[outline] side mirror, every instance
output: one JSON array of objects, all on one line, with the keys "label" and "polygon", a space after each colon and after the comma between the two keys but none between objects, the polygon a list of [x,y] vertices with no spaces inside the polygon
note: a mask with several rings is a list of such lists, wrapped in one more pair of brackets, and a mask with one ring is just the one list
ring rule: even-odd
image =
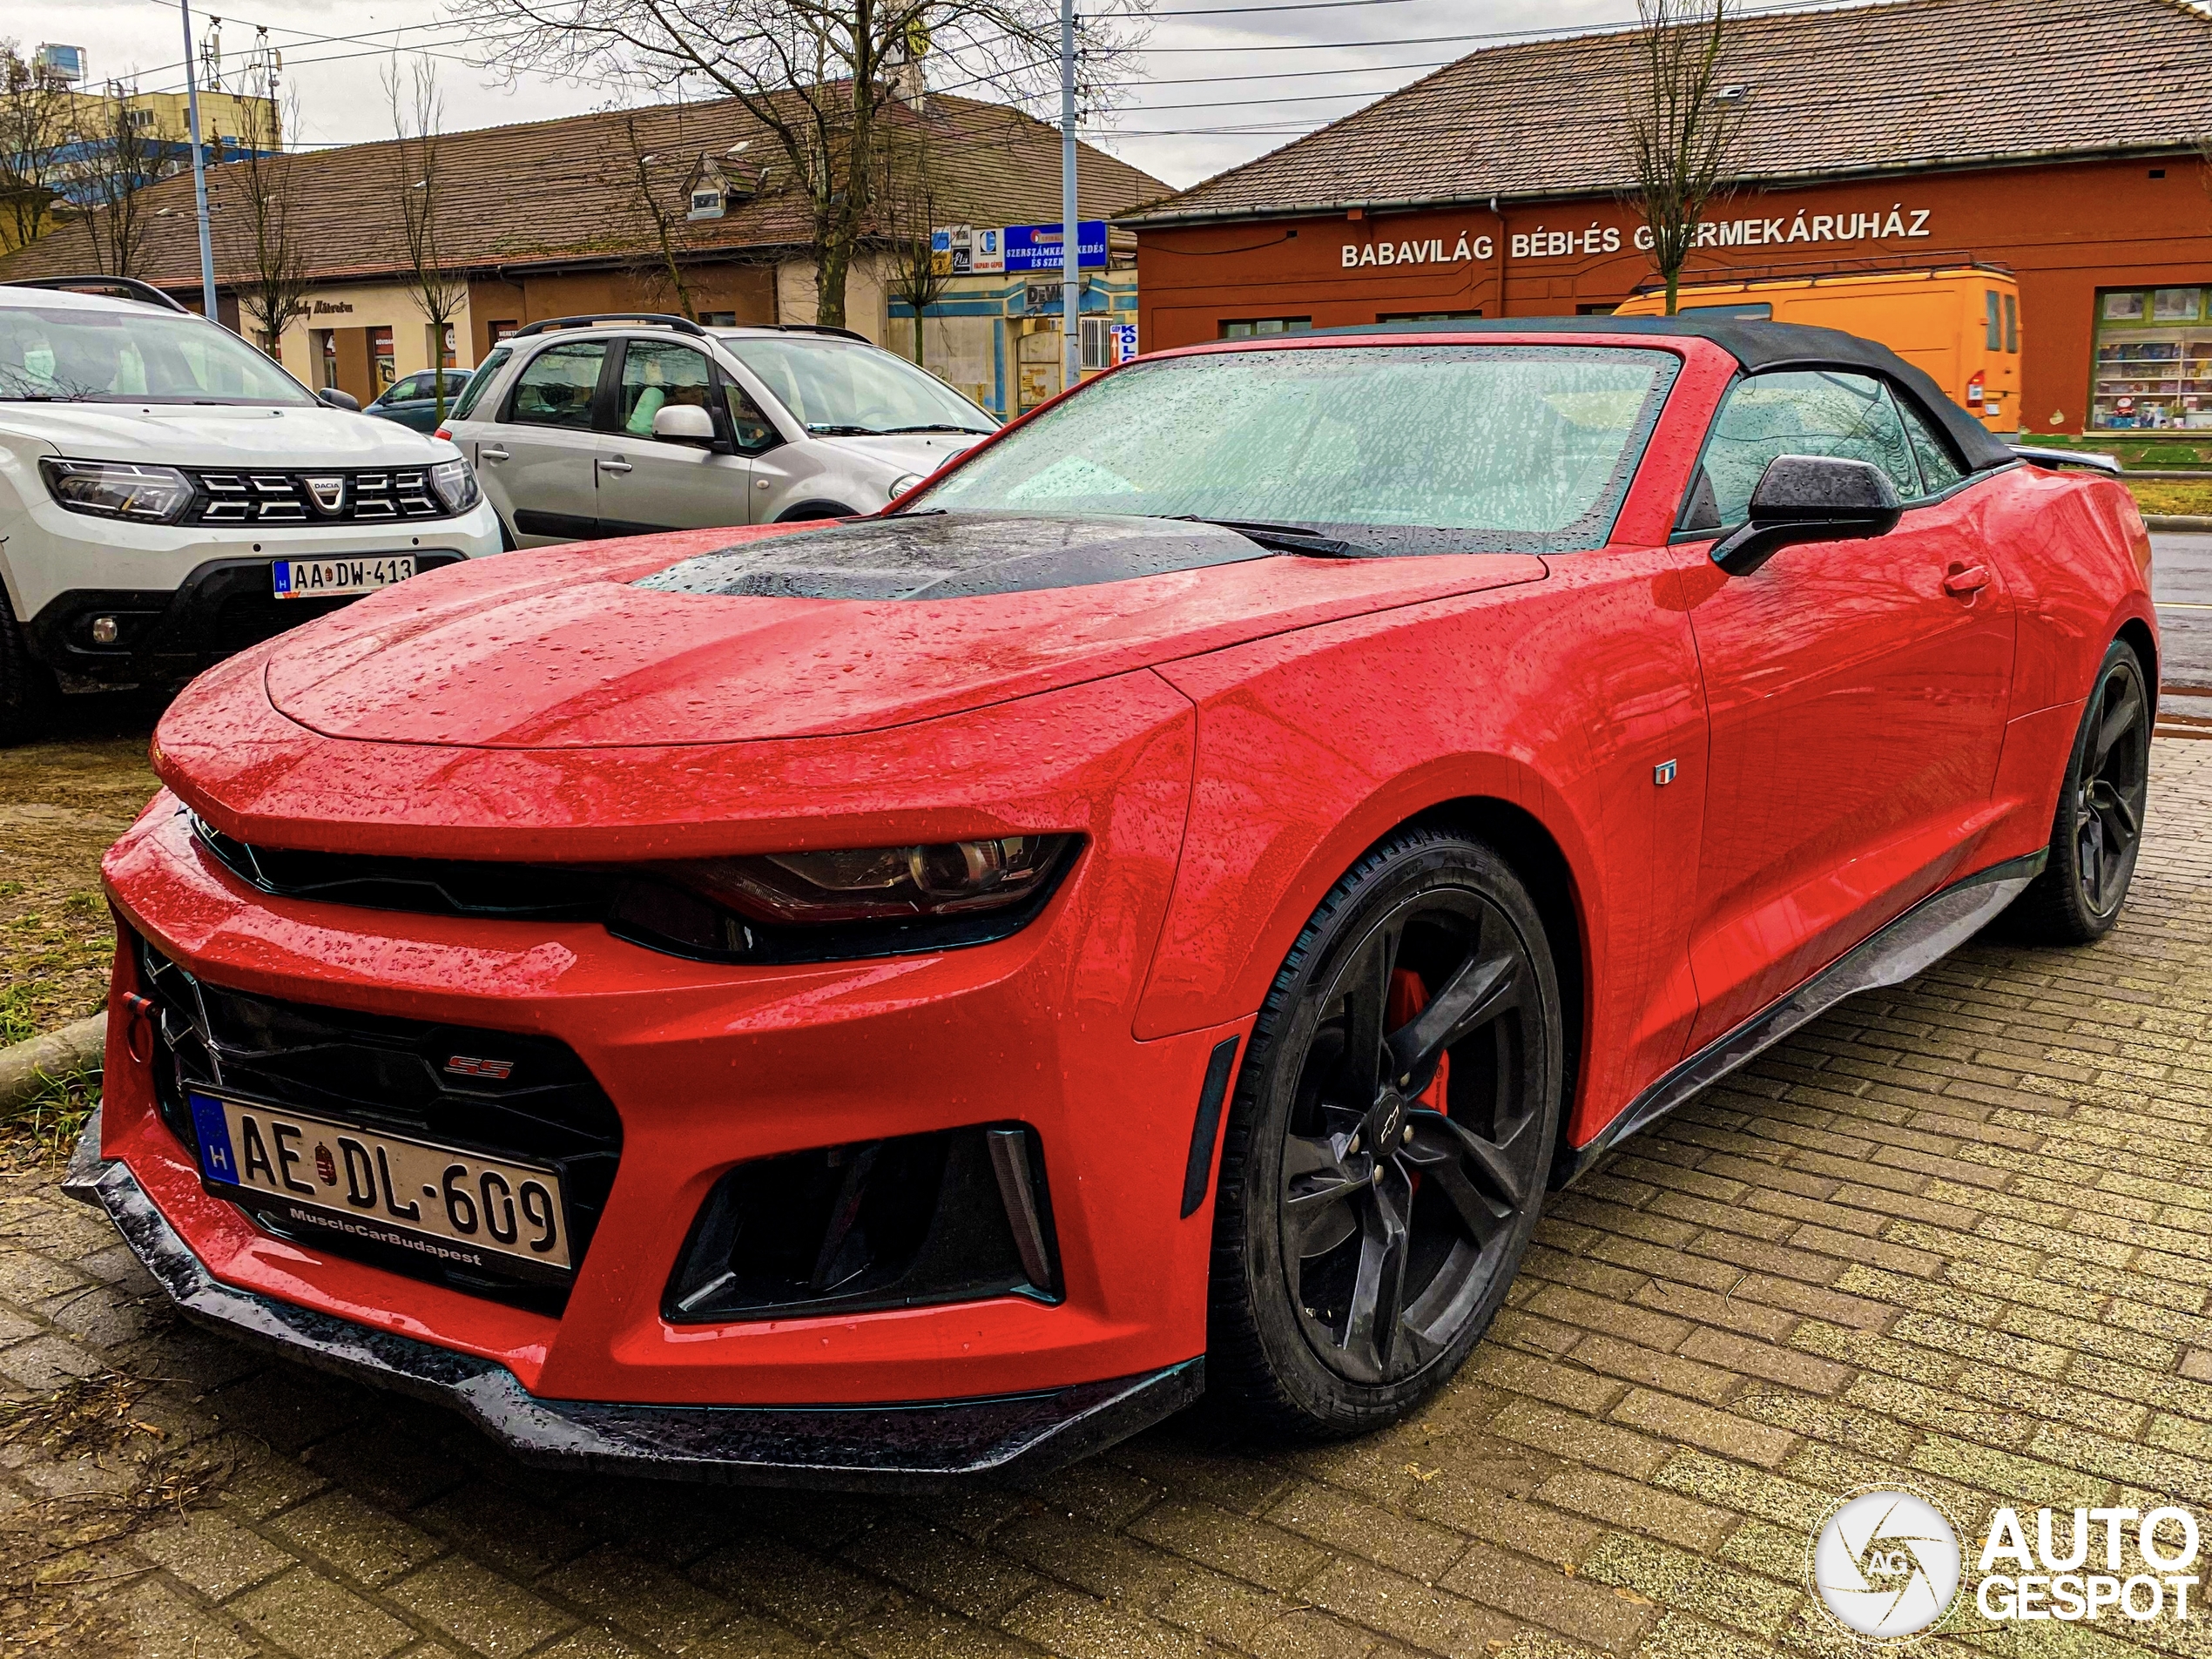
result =
[{"label": "side mirror", "polygon": [[694,405],[665,405],[653,414],[651,434],[658,441],[711,445],[717,437],[712,419],[706,408]]},{"label": "side mirror", "polygon": [[351,395],[335,388],[323,388],[316,393],[317,399],[329,407],[350,412],[359,412],[361,408],[360,401]]},{"label": "side mirror", "polygon": [[1713,545],[1711,560],[1730,576],[1750,575],[1783,548],[1797,544],[1878,537],[1895,529],[1902,516],[1901,503],[1889,476],[1870,462],[1839,457],[1781,455],[1769,463],[1751,496],[1747,522]]}]

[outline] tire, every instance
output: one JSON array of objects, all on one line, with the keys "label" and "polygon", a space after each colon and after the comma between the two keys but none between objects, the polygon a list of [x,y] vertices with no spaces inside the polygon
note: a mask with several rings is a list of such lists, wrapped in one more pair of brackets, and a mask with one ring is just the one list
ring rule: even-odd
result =
[{"label": "tire", "polygon": [[2124,904],[2140,849],[2145,809],[2154,702],[2140,658],[2125,641],[2115,641],[2107,651],[2095,677],[2061,785],[2045,869],[2007,912],[2007,932],[2027,943],[2074,945],[2094,941],[2113,927]]},{"label": "tire", "polygon": [[1366,1433],[1400,1419],[1458,1369],[1501,1305],[1541,1211],[1562,1110],[1563,1022],[1557,974],[1534,903],[1511,867],[1485,844],[1438,828],[1402,830],[1365,854],[1326,896],[1294,944],[1264,1001],[1243,1062],[1225,1133],[1215,1220],[1208,1339],[1209,1391],[1244,1425],[1294,1440]]},{"label": "tire", "polygon": [[4,591],[0,589],[0,746],[12,746],[44,734],[51,724],[56,691],[51,674],[31,657]]}]

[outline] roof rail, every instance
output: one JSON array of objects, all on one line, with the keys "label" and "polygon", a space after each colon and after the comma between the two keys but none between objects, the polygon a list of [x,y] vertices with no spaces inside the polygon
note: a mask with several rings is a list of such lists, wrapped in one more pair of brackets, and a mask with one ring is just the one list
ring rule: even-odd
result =
[{"label": "roof rail", "polygon": [[801,332],[823,334],[855,341],[864,343],[871,343],[864,334],[842,327],[818,324],[786,323],[769,326],[785,332]]},{"label": "roof rail", "polygon": [[142,302],[153,304],[189,315],[198,314],[162,290],[137,278],[93,273],[82,275],[9,279],[6,286],[74,292],[87,288],[109,291]]},{"label": "roof rail", "polygon": [[708,330],[689,318],[666,314],[635,313],[609,313],[541,320],[524,326],[508,338],[519,339],[562,328],[597,327],[610,324],[645,324],[664,327],[679,333],[705,337]]}]

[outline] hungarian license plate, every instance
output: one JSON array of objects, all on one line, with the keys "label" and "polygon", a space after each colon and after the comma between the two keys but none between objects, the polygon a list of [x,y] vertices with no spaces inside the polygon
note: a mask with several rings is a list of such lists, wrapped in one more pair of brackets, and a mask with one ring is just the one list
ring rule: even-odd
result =
[{"label": "hungarian license plate", "polygon": [[390,555],[321,560],[273,560],[272,572],[274,596],[280,599],[352,596],[373,591],[407,580],[416,574],[417,562],[414,556]]},{"label": "hungarian license plate", "polygon": [[390,1245],[458,1266],[523,1271],[527,1278],[564,1274],[572,1264],[559,1176],[550,1170],[485,1157],[476,1153],[332,1122],[283,1109],[192,1091],[189,1096],[203,1178],[228,1197],[268,1213],[282,1224]]}]

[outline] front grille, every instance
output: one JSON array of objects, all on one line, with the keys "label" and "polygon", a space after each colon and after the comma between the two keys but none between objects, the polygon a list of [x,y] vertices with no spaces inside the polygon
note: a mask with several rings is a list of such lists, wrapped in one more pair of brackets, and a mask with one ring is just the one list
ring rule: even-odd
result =
[{"label": "front grille", "polygon": [[[155,1037],[152,1072],[158,1109],[165,1124],[196,1157],[187,1092],[229,1093],[322,1117],[556,1169],[561,1175],[574,1263],[580,1267],[615,1178],[622,1143],[621,1118],[580,1059],[556,1040],[334,1009],[261,996],[210,985],[134,934],[132,941],[143,994],[152,1003]],[[399,1248],[317,1231],[300,1240],[320,1252],[352,1257],[398,1273],[550,1312],[558,1312],[567,1293],[491,1271],[456,1269]],[[296,1236],[268,1214],[256,1213],[259,1224],[282,1236]],[[455,1076],[448,1068],[460,1056],[472,1056],[471,1075]]]},{"label": "front grille", "polygon": [[374,470],[334,470],[308,473],[201,471],[192,474],[199,493],[185,522],[222,524],[299,524],[313,523],[363,523],[448,517],[453,515],[437,497],[426,469]]}]

